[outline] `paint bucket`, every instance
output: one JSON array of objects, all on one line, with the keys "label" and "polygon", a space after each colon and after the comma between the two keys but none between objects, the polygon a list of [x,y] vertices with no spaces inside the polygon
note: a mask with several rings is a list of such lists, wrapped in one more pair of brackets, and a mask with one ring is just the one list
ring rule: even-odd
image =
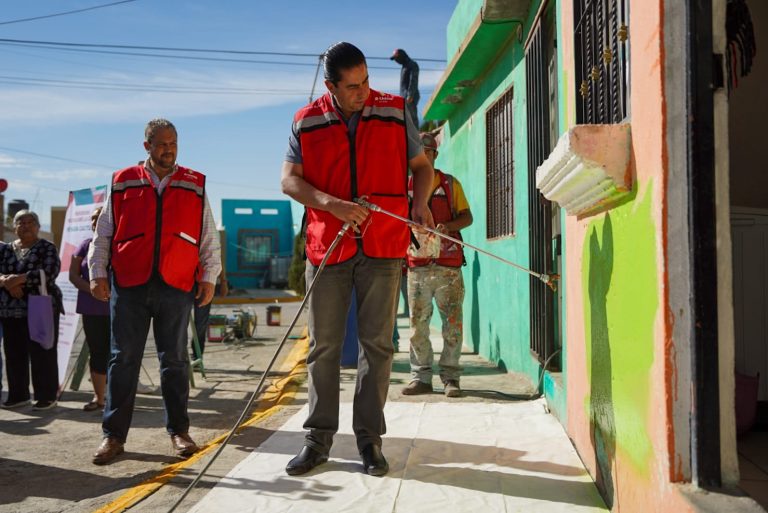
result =
[{"label": "paint bucket", "polygon": [[267,307],[267,326],[280,326],[280,319],[281,307],[276,305],[272,305]]},{"label": "paint bucket", "polygon": [[211,315],[209,319],[209,323],[207,337],[209,341],[219,342],[223,340],[226,333],[227,317],[224,315]]}]

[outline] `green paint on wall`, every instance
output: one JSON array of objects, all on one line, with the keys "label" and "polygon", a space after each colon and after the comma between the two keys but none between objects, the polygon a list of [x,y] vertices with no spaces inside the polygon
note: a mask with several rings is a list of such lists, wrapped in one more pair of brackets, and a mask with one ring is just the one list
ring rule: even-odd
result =
[{"label": "green paint on wall", "polygon": [[598,481],[608,501],[612,500],[612,478],[610,474],[617,448],[628,457],[638,474],[648,476],[652,459],[652,443],[648,432],[651,385],[651,370],[654,359],[654,328],[659,304],[656,253],[656,228],[652,215],[652,182],[647,182],[643,194],[636,194],[635,200],[611,211],[589,225],[583,248],[582,273],[584,299],[587,373],[590,387],[586,407],[590,417],[592,438],[598,463]]}]

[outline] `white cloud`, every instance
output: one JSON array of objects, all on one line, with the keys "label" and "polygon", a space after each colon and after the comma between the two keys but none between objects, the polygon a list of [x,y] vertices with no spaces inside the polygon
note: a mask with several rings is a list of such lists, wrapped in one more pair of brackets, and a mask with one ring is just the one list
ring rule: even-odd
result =
[{"label": "white cloud", "polygon": [[[111,74],[81,78],[79,82],[139,85],[152,89],[175,88],[186,89],[190,92],[127,91],[98,89],[57,88],[28,86],[7,86],[0,89],[4,105],[0,112],[0,123],[15,123],[32,125],[69,123],[81,121],[98,122],[143,121],[160,111],[170,118],[235,112],[292,102],[309,95],[313,71],[302,73],[242,73],[205,75],[197,73],[172,71],[164,74],[126,76]],[[199,92],[200,89],[220,91],[216,93]],[[226,93],[222,89],[235,89]]]},{"label": "white cloud", "polygon": [[25,163],[21,160],[9,155],[0,153],[0,168],[12,168],[27,167]]},{"label": "white cloud", "polygon": [[[165,116],[173,118],[241,112],[267,106],[295,103],[307,97],[312,87],[313,69],[307,67],[306,71],[289,72],[281,71],[203,74],[186,71],[169,71],[163,74],[135,75],[131,76],[113,73],[80,78],[78,82],[141,85],[151,89],[174,88],[233,90],[214,94],[202,92],[185,92],[165,93],[153,91],[127,91],[96,89],[57,88],[26,86],[7,86],[0,88],[4,106],[0,111],[0,123],[14,123],[24,125],[55,125],[76,122],[142,122],[160,112]],[[399,71],[394,68],[390,70],[371,69],[371,83],[376,90],[399,91]],[[426,71],[420,75],[420,87],[423,97],[432,89],[439,79],[441,73]],[[326,91],[319,76],[315,90],[315,97]],[[0,167],[6,161],[0,160]]]}]

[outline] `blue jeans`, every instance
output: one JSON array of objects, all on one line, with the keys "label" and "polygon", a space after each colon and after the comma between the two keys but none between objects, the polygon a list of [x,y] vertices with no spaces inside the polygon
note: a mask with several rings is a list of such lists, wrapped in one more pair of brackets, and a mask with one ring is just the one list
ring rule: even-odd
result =
[{"label": "blue jeans", "polygon": [[[194,358],[200,357],[204,353],[207,337],[207,333],[210,320],[210,314],[212,303],[212,301],[203,306],[198,306],[196,301],[194,305],[194,323],[201,355],[196,355],[193,346],[192,346],[190,355]],[[197,291],[197,286],[193,290]]]},{"label": "blue jeans", "polygon": [[160,367],[161,387],[166,416],[166,428],[169,434],[183,434],[189,431],[189,419],[187,411],[189,392],[189,363],[187,353],[187,329],[193,302],[193,294],[168,286],[158,278],[152,278],[146,285],[122,288],[113,283],[110,305],[112,320],[111,355],[108,369],[107,394],[102,425],[103,434],[125,442],[131,422],[142,359],[151,320]]},{"label": "blue jeans", "polygon": [[[353,427],[359,451],[369,444],[381,445],[381,436],[386,430],[383,410],[387,397],[393,353],[392,336],[395,320],[401,273],[401,259],[370,259],[360,253],[342,263],[326,267],[320,275],[309,299],[309,318],[310,350],[307,360],[309,379],[308,389],[309,415],[303,427],[309,430],[304,444],[323,454],[329,453],[334,435],[338,429],[340,373],[340,360],[352,293],[356,295],[359,350],[353,409]],[[310,283],[318,270],[307,261],[306,282]]]}]

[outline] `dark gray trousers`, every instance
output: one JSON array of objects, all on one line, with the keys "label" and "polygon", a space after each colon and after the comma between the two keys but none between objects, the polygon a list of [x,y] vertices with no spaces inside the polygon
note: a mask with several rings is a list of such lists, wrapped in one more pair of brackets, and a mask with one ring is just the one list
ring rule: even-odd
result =
[{"label": "dark gray trousers", "polygon": [[[353,408],[353,428],[359,450],[372,443],[381,446],[381,436],[386,430],[383,410],[387,397],[393,353],[392,340],[401,272],[401,260],[368,258],[360,253],[342,264],[325,266],[308,301],[310,346],[307,362],[309,377],[309,415],[303,427],[309,430],[304,444],[324,454],[329,453],[334,435],[338,430],[340,373],[340,360],[352,290],[356,294],[358,317],[359,358]],[[307,261],[306,282],[310,284],[318,269]]]}]

